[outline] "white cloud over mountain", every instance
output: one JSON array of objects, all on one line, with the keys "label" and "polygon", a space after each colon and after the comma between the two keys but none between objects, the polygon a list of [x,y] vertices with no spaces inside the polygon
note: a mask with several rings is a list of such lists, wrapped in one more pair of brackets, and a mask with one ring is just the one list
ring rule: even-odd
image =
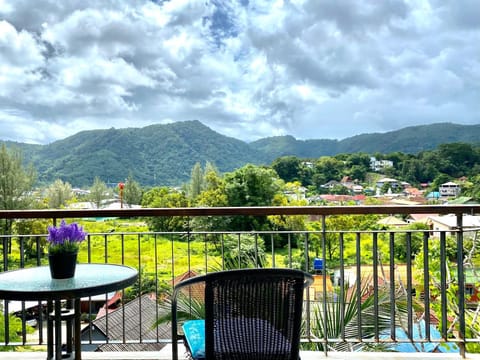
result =
[{"label": "white cloud over mountain", "polygon": [[139,127],[151,124],[196,119],[223,134],[247,141],[273,135],[290,134],[300,139],[319,138],[342,138],[366,132],[383,132],[407,126],[447,121],[464,124],[479,124],[480,84],[480,7],[475,0],[444,1],[436,0],[341,0],[235,0],[226,2],[218,0],[124,1],[0,0],[0,139],[26,142],[47,143],[85,129]]}]

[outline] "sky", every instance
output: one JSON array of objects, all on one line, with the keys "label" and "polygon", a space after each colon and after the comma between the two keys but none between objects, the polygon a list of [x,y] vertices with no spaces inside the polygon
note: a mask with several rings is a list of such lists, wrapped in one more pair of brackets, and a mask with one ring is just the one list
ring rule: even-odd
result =
[{"label": "sky", "polygon": [[47,144],[84,130],[137,127],[197,119],[218,133],[248,142],[269,136],[291,135],[298,139],[342,139],[359,134],[390,131],[409,126],[445,122],[460,124],[480,124],[480,2],[475,0],[160,0],[0,0],[0,140]]}]

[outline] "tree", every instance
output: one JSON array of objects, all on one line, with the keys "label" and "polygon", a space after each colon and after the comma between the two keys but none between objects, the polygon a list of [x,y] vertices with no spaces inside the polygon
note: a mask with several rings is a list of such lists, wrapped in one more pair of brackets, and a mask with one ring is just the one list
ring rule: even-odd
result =
[{"label": "tree", "polygon": [[[3,143],[0,149],[0,208],[4,210],[8,210],[25,209],[32,205],[33,199],[31,195],[32,188],[36,178],[34,169],[31,165],[25,169],[23,165],[21,153],[15,149],[9,151]],[[0,234],[12,234],[12,228],[13,220],[9,219],[2,219],[0,222]],[[10,239],[7,246],[10,253],[11,248]]]},{"label": "tree", "polygon": [[130,174],[128,177],[123,190],[123,199],[125,203],[129,206],[133,205],[137,205],[141,203],[142,199],[142,190],[140,184],[133,179],[133,175]]},{"label": "tree", "polygon": [[[212,164],[207,162],[204,173],[204,183],[205,189],[196,197],[194,204],[201,207],[223,207],[228,206],[228,200],[225,191],[225,181],[219,174],[216,168]],[[227,229],[229,221],[228,217],[220,216],[208,216],[206,217],[196,217],[192,218],[192,228],[198,231],[210,231],[223,230]]]},{"label": "tree", "polygon": [[259,167],[252,165],[247,165],[231,173],[225,175],[226,188],[225,189],[228,200],[229,206],[267,206],[271,205],[275,194],[281,189],[279,179],[276,173],[271,169]]},{"label": "tree", "polygon": [[345,166],[344,161],[339,160],[335,158],[326,156],[320,158],[315,164],[315,172],[322,175],[326,181],[335,180],[340,180]]},{"label": "tree", "polygon": [[102,202],[108,198],[108,188],[106,184],[98,177],[95,177],[94,182],[91,188],[90,189],[90,199],[95,205],[98,210],[101,206]]},{"label": "tree", "polygon": [[5,145],[2,145],[0,149],[0,206],[3,210],[26,209],[31,205],[32,201],[31,191],[36,178],[35,172],[32,166],[24,168],[22,164],[22,157],[20,152],[16,150],[8,150]]},{"label": "tree", "polygon": [[67,202],[73,198],[73,193],[72,186],[67,182],[64,183],[61,179],[57,179],[56,181],[47,188],[46,193],[49,208],[54,209],[64,207],[67,203]]},{"label": "tree", "polygon": [[286,182],[291,182],[299,180],[299,175],[301,167],[301,160],[294,156],[284,156],[286,157],[281,157],[277,159],[273,162],[271,166],[276,172],[280,178]]},{"label": "tree", "polygon": [[204,187],[204,174],[202,170],[201,166],[199,162],[197,162],[192,169],[190,181],[188,189],[188,194],[190,198],[190,199],[194,200],[199,196],[202,191]]},{"label": "tree", "polygon": [[[188,207],[188,201],[184,193],[175,191],[165,187],[156,187],[145,193],[142,200],[142,206],[153,208],[163,208]],[[172,217],[166,216],[160,217],[150,217],[147,219],[147,223],[151,231],[164,231],[168,232],[183,231],[189,226],[187,217]]]},{"label": "tree", "polygon": [[480,155],[478,149],[475,149],[471,144],[461,143],[453,143],[449,144],[440,144],[437,150],[440,159],[444,159],[444,167],[438,170],[456,178],[469,174],[471,168],[480,161]]},{"label": "tree", "polygon": [[27,262],[41,257],[45,254],[45,248],[47,245],[47,241],[45,236],[36,236],[44,234],[49,224],[49,220],[45,219],[22,219],[16,221],[13,225],[12,229],[15,234],[19,235],[17,239],[19,249],[23,249],[24,260]]},{"label": "tree", "polygon": [[[229,206],[268,206],[272,205],[274,197],[281,189],[281,182],[274,170],[251,165],[247,165],[231,173],[225,174],[225,191]],[[231,219],[230,226],[230,230],[242,230],[249,231],[254,229],[258,230],[262,230],[268,222],[267,217],[257,217],[247,216],[245,217],[235,217]]]}]

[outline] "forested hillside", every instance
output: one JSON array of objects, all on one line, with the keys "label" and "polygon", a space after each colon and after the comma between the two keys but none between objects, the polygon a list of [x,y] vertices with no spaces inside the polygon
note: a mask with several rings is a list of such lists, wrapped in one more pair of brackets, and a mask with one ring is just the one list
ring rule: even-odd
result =
[{"label": "forested hillside", "polygon": [[247,163],[258,163],[265,160],[245,142],[218,134],[196,120],[165,125],[154,125],[142,128],[113,129],[85,131],[48,145],[41,146],[21,145],[27,162],[32,162],[38,173],[39,183],[49,183],[58,178],[68,182],[74,186],[90,186],[97,175],[108,184],[123,181],[130,175],[143,185],[147,186],[160,185],[179,185],[190,177],[191,170],[196,162],[204,163],[208,161],[214,164],[222,172],[230,171]]},{"label": "forested hillside", "polygon": [[96,176],[108,183],[122,182],[130,175],[144,186],[163,185],[180,185],[189,179],[192,167],[198,162],[203,165],[207,162],[214,164],[220,172],[230,172],[248,163],[269,165],[277,158],[290,155],[306,159],[316,159],[322,156],[330,156],[346,153],[387,154],[397,152],[415,154],[423,151],[435,149],[439,144],[459,142],[479,144],[480,134],[480,125],[471,125],[439,124],[411,127],[387,133],[365,134],[341,140],[316,139],[306,140],[298,140],[291,136],[272,137],[249,143],[219,134],[198,121],[188,121],[162,125],[153,125],[142,128],[115,129],[84,131],[62,140],[46,145],[35,145],[6,142],[7,147],[19,147],[25,156],[26,163],[32,163],[36,170],[40,184],[48,184],[57,179],[67,181],[74,186],[90,186]]},{"label": "forested hillside", "polygon": [[290,136],[283,136],[261,139],[250,144],[257,151],[266,152],[267,158],[271,161],[281,156],[290,155],[306,158],[317,158],[321,156],[331,156],[344,153],[355,153],[360,152],[373,154],[377,152],[384,154],[399,152],[411,154],[416,154],[422,151],[435,149],[441,144],[460,142],[475,144],[480,144],[480,125],[459,125],[448,123],[408,127],[395,131],[384,133],[363,134],[341,140],[297,140]]}]

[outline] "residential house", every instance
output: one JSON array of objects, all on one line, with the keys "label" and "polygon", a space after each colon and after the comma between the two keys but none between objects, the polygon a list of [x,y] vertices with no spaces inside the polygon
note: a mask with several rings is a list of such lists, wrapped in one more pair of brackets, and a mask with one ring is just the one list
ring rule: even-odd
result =
[{"label": "residential house", "polygon": [[[194,298],[201,302],[204,302],[205,292],[205,287],[204,283],[195,283],[189,286],[183,287],[180,292],[189,297]],[[177,284],[185,280],[199,275],[199,274],[194,271],[190,270],[174,278],[171,282],[172,288]]]},{"label": "residential house", "polygon": [[[155,327],[155,323],[157,315],[167,314],[169,311],[158,306],[155,294],[146,294],[133,300],[109,313],[94,320],[81,331],[81,337],[82,341],[92,342],[99,341],[104,342],[108,340],[111,343],[99,344],[82,344],[82,351],[159,351],[167,344],[156,339],[171,339],[171,328],[170,323],[165,323]],[[143,343],[127,343],[130,342],[141,340],[156,340]]]},{"label": "residential house", "polygon": [[343,177],[340,183],[348,189],[349,189],[352,194],[359,194],[363,193],[363,186],[359,184],[355,181],[353,181],[350,177],[346,176],[344,177]]},{"label": "residential house", "polygon": [[333,180],[331,180],[326,183],[320,186],[323,188],[331,190],[332,189],[336,186],[341,185],[342,185],[339,181]]},{"label": "residential house", "polygon": [[411,214],[407,217],[406,221],[409,223],[420,223],[427,224],[429,220],[430,217],[435,217],[439,215],[437,214],[431,214],[425,213],[427,214]]},{"label": "residential house", "polygon": [[307,188],[306,188],[302,186],[298,186],[292,185],[293,186],[289,186],[289,188],[284,191],[284,193],[290,200],[294,200],[298,201],[307,199],[306,198],[306,196]]},{"label": "residential house", "polygon": [[374,157],[371,157],[370,160],[370,167],[372,170],[376,172],[384,170],[385,168],[389,168],[393,167],[394,163],[392,161],[388,160],[378,160]]},{"label": "residential house", "polygon": [[439,188],[439,192],[442,197],[455,197],[459,195],[461,190],[460,185],[457,184],[453,182],[446,182],[448,183],[441,184]]},{"label": "residential house", "polygon": [[[434,236],[439,236],[440,231],[445,231],[450,232],[451,235],[454,235],[457,228],[457,216],[453,214],[441,216],[432,216],[428,218],[427,224],[429,225]],[[473,236],[480,228],[480,216],[468,215],[463,215],[462,221],[464,233],[464,236]]]},{"label": "residential house", "polygon": [[429,192],[426,196],[426,199],[429,200],[439,200],[441,196],[440,192],[436,191],[431,191],[433,192]]},{"label": "residential house", "polygon": [[376,187],[378,188],[382,188],[385,184],[389,184],[392,189],[395,189],[401,186],[399,182],[395,179],[389,178],[380,178],[376,183]]},{"label": "residential house", "polygon": [[404,187],[403,192],[404,195],[409,198],[415,198],[422,197],[424,192],[424,191],[414,187],[409,186],[405,186],[407,187]]}]

